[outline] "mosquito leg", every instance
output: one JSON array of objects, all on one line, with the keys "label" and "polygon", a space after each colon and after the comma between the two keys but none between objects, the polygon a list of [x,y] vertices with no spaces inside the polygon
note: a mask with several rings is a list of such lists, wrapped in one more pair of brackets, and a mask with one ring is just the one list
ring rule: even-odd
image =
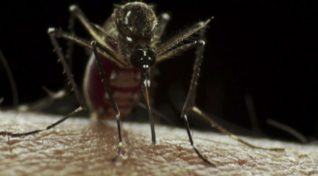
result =
[{"label": "mosquito leg", "polygon": [[[92,50],[92,47],[89,41],[86,40],[71,34],[67,33],[60,29],[50,28],[48,30],[49,35],[53,35],[56,38],[63,38],[66,40],[72,41],[73,42],[79,45],[89,49]],[[115,56],[114,56],[106,50],[102,50],[98,48],[97,47],[97,52],[101,55],[107,58],[111,61],[120,66],[123,66],[128,65],[122,61],[115,58]]]},{"label": "mosquito leg", "polygon": [[65,73],[69,82],[69,83],[71,87],[74,92],[80,106],[86,109],[86,104],[85,106],[84,100],[80,92],[76,83],[75,82],[74,77],[65,59],[64,55],[60,46],[56,38],[55,33],[51,32],[49,28],[48,34],[55,51],[58,57],[58,61],[61,62],[62,65],[64,69],[63,73]]},{"label": "mosquito leg", "polygon": [[157,53],[160,55],[163,53],[167,53],[166,52],[182,42],[183,41],[194,34],[205,28],[207,28],[206,27],[213,17],[203,22],[200,22],[184,30],[167,40],[162,43],[157,47],[156,52]]},{"label": "mosquito leg", "polygon": [[70,13],[76,17],[81,23],[85,28],[99,44],[102,43],[106,43],[103,41],[98,41],[102,39],[98,33],[95,30],[85,15],[80,8],[76,5],[71,5],[69,8]]},{"label": "mosquito leg", "polygon": [[[74,43],[75,42],[68,40],[66,44],[67,46],[65,57],[65,59],[68,64],[70,70],[72,71],[73,63],[73,55]],[[71,36],[75,36],[75,28],[74,30],[75,24],[75,18],[73,14],[71,14],[69,20],[67,29],[69,32]]]},{"label": "mosquito leg", "polygon": [[200,159],[201,159],[206,163],[212,166],[216,166],[216,165],[204,157],[196,147],[194,143],[190,129],[190,128],[187,115],[191,110],[191,108],[194,104],[194,102],[196,94],[196,90],[200,71],[200,67],[203,60],[203,55],[205,46],[205,42],[203,42],[205,30],[203,28],[200,33],[201,43],[201,45],[197,47],[195,62],[194,63],[192,76],[189,88],[185,102],[181,112],[181,117],[184,121],[189,139],[189,141],[192,147]]},{"label": "mosquito leg", "polygon": [[295,129],[293,129],[293,128],[282,123],[272,119],[267,119],[266,123],[273,127],[277,128],[278,129],[286,132],[291,135],[297,139],[302,143],[304,144],[309,142],[309,140],[302,134]]},{"label": "mosquito leg", "polygon": [[282,148],[277,148],[257,146],[248,142],[244,140],[238,136],[232,133],[213,120],[213,119],[204,113],[198,108],[195,106],[194,105],[191,109],[191,112],[200,117],[204,119],[210,123],[210,125],[222,133],[239,142],[247,146],[252,148],[265,150],[276,151],[283,151],[286,149]]},{"label": "mosquito leg", "polygon": [[106,74],[101,62],[101,59],[97,53],[97,45],[96,41],[94,41],[90,44],[92,45],[92,50],[95,57],[95,60],[98,67],[100,78],[101,76],[101,81],[103,85],[105,93],[104,96],[105,99],[109,99],[110,102],[112,107],[116,114],[116,119],[118,134],[118,143],[117,154],[113,159],[113,161],[116,161],[119,156],[121,155],[122,151],[122,147],[123,143],[122,136],[121,124],[120,117],[121,116],[120,111],[117,104],[114,99],[109,82],[108,81],[106,78]]},{"label": "mosquito leg", "polygon": [[250,94],[246,94],[244,98],[245,98],[245,101],[246,105],[250,120],[252,126],[252,130],[257,133],[260,134],[262,133],[262,130],[260,129],[258,120],[256,114],[256,112],[253,100],[251,95]]},{"label": "mosquito leg", "polygon": [[[228,136],[237,141],[252,148],[267,150],[278,151],[282,151],[285,149],[281,148],[268,148],[254,145],[249,143],[237,136],[230,132],[214,121],[196,107],[195,104],[196,90],[197,88],[199,75],[200,71],[200,67],[203,60],[204,47],[205,43],[201,40],[202,45],[198,47],[197,51],[196,52],[196,59],[194,64],[192,77],[190,85],[186,99],[182,110],[181,117],[186,121],[186,125],[188,124],[186,114],[192,112],[190,113],[194,113],[200,117],[203,118],[209,122],[211,126],[215,128],[224,134],[228,135]],[[200,34],[200,38],[204,40],[204,29],[202,29]],[[191,133],[189,133],[189,129],[187,129],[191,145]],[[198,155],[200,156],[199,152]]]},{"label": "mosquito leg", "polygon": [[174,56],[182,53],[196,46],[201,45],[205,42],[202,40],[197,40],[195,41],[190,43],[186,43],[179,46],[173,49],[168,51],[165,53],[163,53],[157,56],[157,63],[159,63],[173,57]]},{"label": "mosquito leg", "polygon": [[156,31],[155,32],[155,40],[158,41],[159,41],[162,36],[164,33],[167,25],[170,20],[170,15],[167,13],[162,13],[158,18],[158,26]]},{"label": "mosquito leg", "polygon": [[89,21],[85,15],[78,6],[74,5],[71,5],[69,8],[70,13],[75,16],[89,33],[92,37],[99,45],[101,47],[105,50],[106,50],[113,56],[118,60],[117,58],[118,58],[116,53],[108,43],[106,42],[105,41],[101,35],[96,31],[94,27]]},{"label": "mosquito leg", "polygon": [[56,51],[57,54],[60,62],[62,63],[64,70],[65,73],[73,90],[74,90],[76,97],[80,105],[80,107],[76,109],[72,112],[68,114],[59,120],[43,129],[40,129],[22,133],[15,133],[9,132],[3,131],[5,132],[0,132],[0,135],[4,135],[14,137],[21,137],[38,133],[42,131],[48,130],[60,124],[67,119],[72,116],[86,109],[83,99],[77,86],[73,78],[73,75],[70,70],[67,64],[59,44],[58,43],[54,34],[50,30],[49,32],[49,36],[55,51]]},{"label": "mosquito leg", "polygon": [[[190,142],[193,147],[193,142],[189,128],[186,114],[191,112],[196,114],[208,121],[211,125],[213,127],[214,127],[222,133],[227,135],[233,139],[250,147],[255,148],[267,150],[271,150],[278,151],[285,150],[281,148],[268,148],[256,146],[245,141],[227,130],[217,123],[211,119],[196,107],[195,104],[196,90],[197,88],[199,75],[200,71],[200,67],[202,63],[205,43],[203,42],[202,41],[202,45],[198,47],[197,51],[196,52],[196,59],[194,64],[192,77],[190,85],[186,99],[182,111],[181,115],[184,119],[186,123]],[[204,33],[204,29],[202,29],[200,34],[200,38],[203,39],[205,38]],[[198,155],[205,161],[206,161],[206,159],[201,157],[202,155],[195,149]]]},{"label": "mosquito leg", "polygon": [[79,107],[70,113],[66,115],[57,121],[52,124],[47,126],[46,128],[42,129],[35,130],[21,133],[15,133],[4,131],[0,131],[0,136],[4,136],[17,137],[25,137],[25,136],[37,134],[37,133],[48,130],[60,124],[70,117],[71,117],[78,113],[83,111],[84,110],[81,106]]},{"label": "mosquito leg", "polygon": [[19,102],[19,100],[17,88],[16,83],[11,70],[6,60],[6,59],[1,50],[0,51],[0,61],[4,68],[6,73],[9,80],[10,85],[12,93],[13,99],[13,104],[15,107],[18,106]]},{"label": "mosquito leg", "polygon": [[54,102],[65,97],[66,97],[66,91],[63,89],[60,90],[56,92],[54,92],[45,87],[42,87],[42,88],[46,93],[47,95],[48,96],[36,102],[29,105],[28,106],[28,107],[21,109],[18,110],[22,111],[42,111],[46,109],[51,106]]},{"label": "mosquito leg", "polygon": [[27,132],[19,133],[15,133],[3,131],[2,133],[0,130],[0,135],[5,136],[18,137],[22,137],[35,134],[40,132],[43,131],[48,130],[60,124],[70,117],[84,110],[86,110],[86,106],[84,102],[81,94],[74,80],[73,75],[70,70],[67,64],[64,56],[59,44],[58,43],[56,39],[55,33],[54,33],[50,30],[49,29],[48,33],[53,46],[57,54],[59,59],[58,59],[62,64],[64,69],[64,73],[65,73],[68,79],[72,89],[74,90],[77,99],[80,105],[80,107],[79,107],[59,120],[50,125],[43,129],[40,129]]}]

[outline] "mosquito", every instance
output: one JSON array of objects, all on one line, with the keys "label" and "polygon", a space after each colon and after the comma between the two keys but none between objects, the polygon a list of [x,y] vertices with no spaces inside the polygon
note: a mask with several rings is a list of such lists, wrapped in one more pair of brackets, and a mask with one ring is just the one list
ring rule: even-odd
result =
[{"label": "mosquito", "polygon": [[[211,125],[234,139],[251,147],[255,148],[268,149],[261,147],[255,146],[244,141],[231,133],[216,123],[203,112],[195,106],[196,91],[206,43],[205,34],[206,29],[213,18],[198,22],[164,41],[161,40],[170,17],[168,13],[163,13],[157,16],[152,6],[142,2],[130,2],[120,5],[115,5],[113,12],[103,25],[92,24],[77,5],[71,5],[69,9],[71,14],[70,23],[70,29],[74,24],[75,20],[79,21],[92,38],[90,40],[84,39],[77,36],[72,31],[68,33],[61,29],[53,28],[48,28],[48,35],[69,82],[80,105],[77,109],[63,117],[63,118],[45,128],[24,133],[0,132],[0,135],[6,135],[17,137],[29,135],[53,128],[75,114],[84,110],[89,110],[96,118],[115,117],[116,121],[118,136],[118,142],[116,155],[114,160],[122,154],[123,142],[122,135],[121,118],[130,113],[133,107],[137,104],[141,97],[144,99],[150,123],[151,137],[152,144],[156,144],[155,122],[153,116],[153,110],[151,106],[149,93],[152,81],[151,77],[154,67],[162,62],[170,59],[190,49],[196,49],[192,75],[189,87],[183,107],[181,111],[180,115],[184,122],[190,144],[199,158],[211,166],[215,166],[215,164],[202,155],[195,145],[190,129],[188,118],[189,113],[193,113],[207,120]],[[86,67],[83,84],[83,96],[74,80],[71,70],[67,61],[71,55],[70,49],[65,56],[57,39],[64,39],[88,49],[92,52]],[[281,150],[276,148],[270,148],[270,150]]]}]

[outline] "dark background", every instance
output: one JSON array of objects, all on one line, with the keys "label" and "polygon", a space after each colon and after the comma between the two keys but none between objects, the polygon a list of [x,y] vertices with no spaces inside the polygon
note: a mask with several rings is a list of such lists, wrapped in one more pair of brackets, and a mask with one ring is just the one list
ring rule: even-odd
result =
[{"label": "dark background", "polygon": [[[200,20],[215,16],[207,31],[207,38],[208,42],[203,65],[197,102],[199,107],[212,114],[216,115],[229,122],[249,129],[251,125],[246,108],[245,99],[246,95],[250,95],[254,101],[257,115],[262,130],[270,136],[288,139],[293,139],[290,135],[270,127],[265,123],[268,118],[274,119],[290,126],[308,137],[318,137],[318,103],[317,66],[316,62],[317,56],[317,13],[317,5],[312,1],[277,1],[273,2],[262,0],[250,2],[241,0],[225,1],[209,1],[197,0],[192,2],[164,1],[150,1],[155,4],[157,13],[168,12],[172,15],[172,19],[167,30],[167,37]],[[44,86],[52,90],[58,90],[64,86],[64,78],[61,72],[61,65],[57,64],[57,60],[46,33],[48,27],[52,26],[66,29],[69,15],[68,6],[74,3],[78,4],[92,22],[100,24],[112,13],[112,4],[120,2],[111,0],[77,1],[15,1],[1,0],[0,5],[0,46],[10,65],[17,83],[21,103],[30,103],[46,96],[41,87]],[[154,97],[156,106],[164,112],[166,104],[170,105],[180,101],[180,97],[174,98],[173,95],[186,90],[189,83],[193,60],[193,52],[187,52],[181,56],[159,65],[160,75],[156,77],[157,86]],[[11,104],[11,94],[7,79],[1,66],[0,73],[0,97],[4,97],[5,101],[2,106]],[[86,58],[80,48],[76,48],[74,68],[77,81],[81,80]],[[83,31],[79,29],[79,35],[86,36]],[[199,123],[193,126],[200,127]]]}]

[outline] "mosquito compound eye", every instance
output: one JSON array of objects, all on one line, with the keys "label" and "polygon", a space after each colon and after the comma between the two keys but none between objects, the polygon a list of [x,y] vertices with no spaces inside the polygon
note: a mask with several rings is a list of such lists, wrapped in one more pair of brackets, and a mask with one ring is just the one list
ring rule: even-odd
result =
[{"label": "mosquito compound eye", "polygon": [[136,49],[135,49],[131,56],[130,60],[131,64],[140,69],[141,70],[146,70],[150,68],[155,62],[156,56],[155,58],[155,54],[153,50],[149,48],[138,48]]}]

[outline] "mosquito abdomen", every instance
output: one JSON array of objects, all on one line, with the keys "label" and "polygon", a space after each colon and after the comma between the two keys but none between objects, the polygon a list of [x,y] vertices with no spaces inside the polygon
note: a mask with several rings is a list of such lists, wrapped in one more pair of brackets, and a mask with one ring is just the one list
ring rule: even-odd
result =
[{"label": "mosquito abdomen", "polygon": [[[112,93],[122,115],[124,116],[130,113],[133,108],[139,100],[140,96],[140,74],[136,68],[130,67],[122,68],[111,62],[107,59],[102,59],[102,63],[105,70],[106,75],[106,79],[108,79]],[[85,98],[89,109],[94,113],[97,114],[98,118],[113,118],[115,114],[108,96],[105,92],[101,80],[95,60],[95,57],[92,55],[89,60],[89,62],[86,67],[85,75],[83,84]],[[106,96],[106,98],[103,97]]]}]

